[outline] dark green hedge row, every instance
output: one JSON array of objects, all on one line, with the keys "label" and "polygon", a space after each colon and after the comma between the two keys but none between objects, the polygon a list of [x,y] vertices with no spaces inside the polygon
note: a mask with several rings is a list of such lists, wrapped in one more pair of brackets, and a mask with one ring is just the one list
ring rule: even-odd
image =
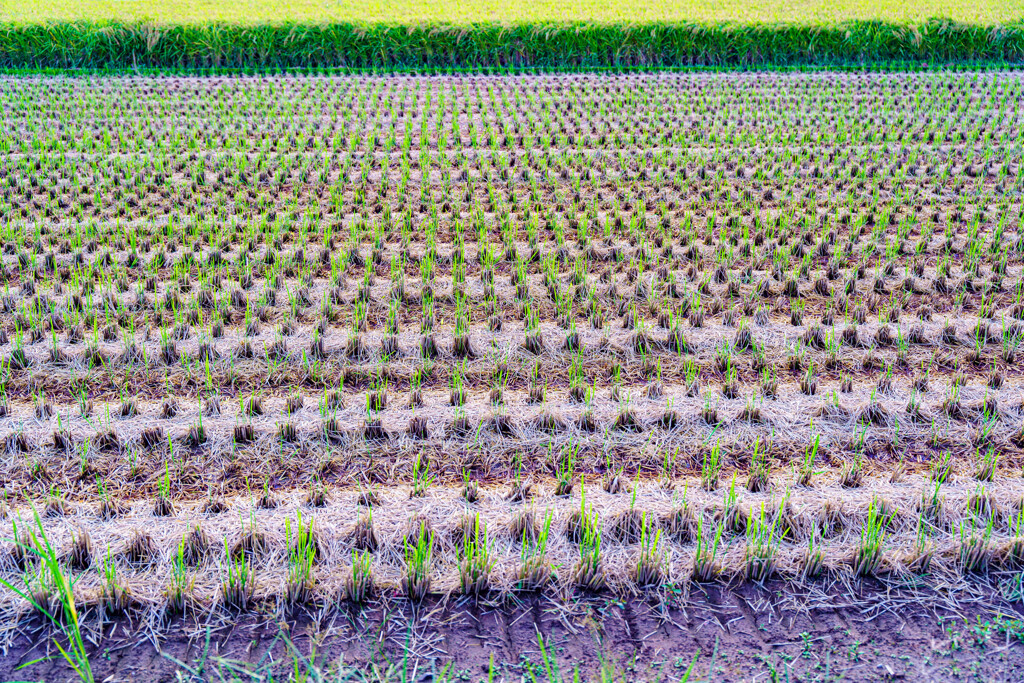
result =
[{"label": "dark green hedge row", "polygon": [[899,25],[882,22],[854,22],[833,26],[755,25],[750,26],[655,23],[641,25],[539,24],[506,26],[488,23],[468,26],[432,25],[419,26],[338,24],[314,25],[289,24],[250,26],[214,24],[199,26],[161,26],[146,24],[104,23],[0,24],[0,68],[207,67],[414,67],[546,67],[563,68],[710,65],[830,65],[896,61],[951,62],[977,61],[1024,62],[1024,23],[995,27],[973,26],[938,20],[912,25]]}]

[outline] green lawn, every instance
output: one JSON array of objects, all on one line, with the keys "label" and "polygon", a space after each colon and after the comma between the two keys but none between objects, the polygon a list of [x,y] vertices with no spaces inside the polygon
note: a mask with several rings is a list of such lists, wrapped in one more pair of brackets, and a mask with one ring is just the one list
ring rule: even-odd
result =
[{"label": "green lawn", "polygon": [[656,3],[633,2],[628,0],[574,0],[568,3],[551,0],[532,0],[517,3],[506,0],[370,0],[364,3],[353,0],[164,0],[4,0],[0,5],[0,23],[87,19],[94,20],[153,21],[166,24],[192,24],[219,21],[241,24],[289,21],[321,23],[334,21],[397,22],[405,23],[536,22],[554,21],[577,22],[661,21],[820,24],[834,24],[845,20],[876,19],[899,23],[916,22],[932,18],[948,18],[968,24],[998,24],[1024,20],[1024,0],[961,0],[957,2],[938,0],[897,1],[893,0],[692,0]]}]

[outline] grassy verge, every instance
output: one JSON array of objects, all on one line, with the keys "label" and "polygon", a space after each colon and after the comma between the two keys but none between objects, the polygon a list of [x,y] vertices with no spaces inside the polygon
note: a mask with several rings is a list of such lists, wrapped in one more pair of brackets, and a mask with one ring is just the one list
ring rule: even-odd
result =
[{"label": "grassy verge", "polygon": [[468,25],[426,24],[421,25],[340,23],[243,25],[239,24],[167,25],[115,21],[30,24],[0,23],[0,68],[108,68],[113,67],[214,68],[341,67],[372,68],[568,68],[760,65],[843,65],[897,61],[956,63],[967,61],[1020,62],[1024,57],[1024,21],[996,27],[936,20],[913,24],[855,21],[833,25],[648,23],[644,24],[535,23],[512,25],[485,23]]}]

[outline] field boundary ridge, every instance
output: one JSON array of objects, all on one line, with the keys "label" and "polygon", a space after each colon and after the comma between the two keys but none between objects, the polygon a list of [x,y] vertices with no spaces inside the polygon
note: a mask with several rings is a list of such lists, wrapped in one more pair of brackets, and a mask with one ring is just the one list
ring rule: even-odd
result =
[{"label": "field boundary ridge", "polygon": [[974,25],[939,19],[910,24],[875,21],[853,21],[832,25],[759,24],[693,24],[670,22],[627,24],[575,23],[472,24],[363,24],[348,22],[320,24],[287,23],[251,25],[228,24],[180,25],[122,21],[26,23],[0,22],[0,69],[147,68],[356,68],[557,69],[772,66],[838,66],[916,62],[930,66],[968,62],[1024,63],[1024,18],[1014,24]]}]

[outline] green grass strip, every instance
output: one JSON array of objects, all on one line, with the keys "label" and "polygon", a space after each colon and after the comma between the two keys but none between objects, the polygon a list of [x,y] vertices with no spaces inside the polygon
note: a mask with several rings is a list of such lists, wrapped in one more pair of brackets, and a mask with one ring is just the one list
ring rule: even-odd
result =
[{"label": "green grass strip", "polygon": [[564,24],[503,25],[488,23],[465,26],[431,24],[418,26],[342,23],[316,25],[284,24],[253,26],[218,24],[196,26],[111,22],[79,22],[32,24],[0,23],[0,68],[338,68],[564,68],[722,66],[823,66],[905,61],[949,64],[984,61],[1007,63],[1024,62],[1024,23],[991,27],[936,20],[910,25],[863,20],[828,26],[649,23],[640,25]]}]

